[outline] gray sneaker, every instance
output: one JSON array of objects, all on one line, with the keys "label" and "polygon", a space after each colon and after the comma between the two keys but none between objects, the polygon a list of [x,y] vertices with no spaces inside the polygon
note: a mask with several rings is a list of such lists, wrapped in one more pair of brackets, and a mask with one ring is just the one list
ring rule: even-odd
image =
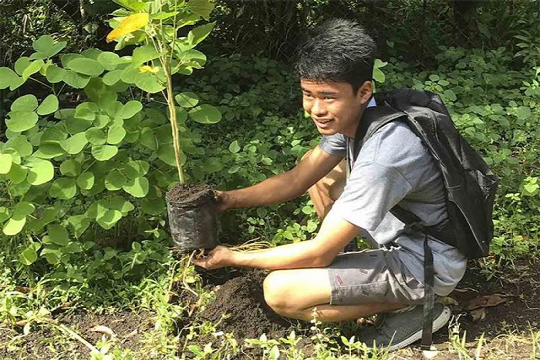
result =
[{"label": "gray sneaker", "polygon": [[[359,340],[365,343],[369,346],[373,346],[374,342],[377,348],[388,348],[389,351],[394,351],[407,346],[421,339],[422,338],[423,318],[423,305],[418,305],[413,307],[390,313],[381,314],[379,319],[374,326],[363,331],[359,338]],[[450,320],[451,312],[449,308],[439,303],[435,303],[433,311],[433,333],[442,328]]]}]

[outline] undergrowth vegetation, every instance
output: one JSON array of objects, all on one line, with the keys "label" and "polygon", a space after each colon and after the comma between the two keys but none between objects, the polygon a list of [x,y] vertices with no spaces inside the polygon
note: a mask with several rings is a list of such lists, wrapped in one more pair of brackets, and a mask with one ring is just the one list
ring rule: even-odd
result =
[{"label": "undergrowth vegetation", "polygon": [[[178,280],[189,285],[198,294],[197,307],[202,306],[214,296],[203,288],[192,266],[182,270],[170,251],[164,194],[176,181],[175,160],[163,86],[152,61],[159,56],[149,48],[139,47],[127,56],[92,48],[76,54],[61,52],[66,44],[47,35],[33,41],[33,53],[14,62],[14,68],[0,68],[0,87],[6,92],[1,105],[8,130],[0,138],[0,322],[12,324],[25,320],[25,333],[35,324],[47,322],[52,310],[68,302],[100,311],[110,306],[154,310],[159,326],[145,339],[154,357],[172,357],[177,350],[175,329],[190,305],[169,303],[169,292]],[[490,257],[480,260],[481,269],[488,278],[495,276],[517,258],[538,255],[540,218],[540,71],[537,41],[540,33],[538,26],[528,30],[516,29],[516,47],[477,48],[439,47],[434,67],[421,69],[393,53],[376,77],[378,91],[409,87],[440,93],[457,126],[501,178],[494,216],[495,232]],[[192,76],[175,78],[174,91],[185,95],[177,100],[185,176],[190,182],[207,182],[222,190],[247,186],[292,168],[303,154],[318,143],[319,134],[301,109],[300,83],[288,65],[264,57],[216,56],[206,64],[206,56],[192,48],[207,35],[194,34],[182,50],[185,75],[205,65]],[[262,208],[230,211],[221,216],[221,240],[232,245],[259,238],[275,245],[311,239],[320,225],[311,202],[305,196],[288,203]],[[219,334],[219,326],[202,321],[185,330],[192,336],[215,334],[214,344],[204,348],[185,346],[185,350],[203,359],[238,352],[242,345],[226,334]],[[312,333],[318,358],[365,352],[364,345],[344,337],[337,346],[314,319]],[[260,347],[266,358],[276,359],[281,355],[302,359],[296,347],[300,335],[291,334],[287,339],[254,339],[249,344]],[[115,343],[102,345],[95,359],[108,355],[129,359],[129,352],[114,352]],[[215,105],[224,119],[219,123],[212,122],[199,103]],[[198,20],[201,9],[192,11]]]}]

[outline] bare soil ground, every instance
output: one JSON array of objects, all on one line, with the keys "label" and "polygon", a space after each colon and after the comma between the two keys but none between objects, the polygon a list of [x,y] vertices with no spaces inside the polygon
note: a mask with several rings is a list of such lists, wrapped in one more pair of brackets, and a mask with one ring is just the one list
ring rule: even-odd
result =
[{"label": "bare soil ground", "polygon": [[[540,344],[530,334],[540,332],[540,279],[540,262],[532,263],[521,261],[509,267],[507,273],[490,281],[485,280],[474,267],[470,269],[458,287],[449,297],[444,299],[450,306],[461,331],[460,336],[466,332],[464,346],[461,351],[473,356],[477,347],[479,338],[484,334],[484,342],[481,348],[481,359],[519,359],[540,358]],[[259,338],[263,332],[270,338],[286,337],[293,329],[299,335],[309,335],[309,324],[290,321],[274,314],[263,301],[262,286],[264,271],[243,271],[203,274],[207,289],[212,289],[217,297],[203,308],[195,310],[178,324],[176,332],[179,336],[179,356],[186,355],[181,329],[190,325],[192,317],[218,324],[217,328],[225,333],[232,332],[241,345],[246,338]],[[24,336],[22,327],[0,326],[0,359],[71,359],[88,358],[89,350],[83,344],[64,335],[54,326],[44,324],[32,326],[30,333]],[[136,353],[145,345],[143,341],[144,335],[152,332],[155,325],[154,314],[146,312],[136,313],[125,311],[101,315],[80,311],[60,314],[55,318],[60,324],[64,324],[94,345],[103,337],[111,338],[107,335],[90,330],[97,325],[105,326],[114,332],[117,346],[123,349],[129,349]],[[459,352],[451,335],[456,329],[455,325],[439,331],[434,338],[438,350],[437,359],[456,359]],[[417,344],[409,348],[395,352],[390,357],[398,359],[417,359],[423,356]],[[253,348],[243,352],[238,359],[261,358],[261,349]],[[182,303],[195,301],[195,296],[182,292],[176,300]],[[203,347],[213,338],[199,337],[188,342]],[[309,352],[310,344],[304,341],[302,345]]]}]

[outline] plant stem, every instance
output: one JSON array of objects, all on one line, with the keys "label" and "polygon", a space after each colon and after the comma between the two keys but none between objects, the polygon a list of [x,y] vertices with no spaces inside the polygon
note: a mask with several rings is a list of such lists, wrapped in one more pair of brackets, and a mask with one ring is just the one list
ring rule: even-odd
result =
[{"label": "plant stem", "polygon": [[175,159],[176,165],[178,172],[180,185],[185,183],[184,176],[181,164],[180,154],[179,131],[177,122],[176,109],[174,103],[174,97],[172,85],[172,76],[169,70],[169,65],[166,53],[161,57],[163,68],[165,73],[167,81],[166,86],[167,100],[169,111],[171,125],[172,129],[173,145],[175,155]]}]

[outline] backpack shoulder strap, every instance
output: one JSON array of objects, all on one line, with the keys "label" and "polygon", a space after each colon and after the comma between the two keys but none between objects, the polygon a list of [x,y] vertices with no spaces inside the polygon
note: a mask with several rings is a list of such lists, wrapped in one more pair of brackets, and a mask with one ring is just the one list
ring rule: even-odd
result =
[{"label": "backpack shoulder strap", "polygon": [[402,117],[407,116],[407,114],[391,107],[385,103],[381,103],[380,105],[366,108],[359,124],[354,141],[355,155],[356,156],[360,149],[364,144],[374,133],[385,125],[393,121]]}]

